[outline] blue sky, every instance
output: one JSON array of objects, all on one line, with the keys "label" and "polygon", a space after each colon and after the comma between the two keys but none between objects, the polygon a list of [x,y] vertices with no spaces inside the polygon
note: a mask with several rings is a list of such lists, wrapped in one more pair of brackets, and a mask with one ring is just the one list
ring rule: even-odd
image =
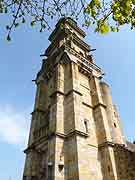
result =
[{"label": "blue sky", "polygon": [[[1,36],[0,37],[0,83],[1,81],[0,90],[0,145],[1,149],[0,158],[0,180],[9,180],[11,176],[11,180],[21,180],[24,163],[24,157],[23,150],[25,149],[26,145],[29,127],[31,115],[29,114],[32,112],[35,94],[35,86],[31,80],[34,79],[41,65],[41,59],[39,55],[42,54],[49,44],[48,37],[50,32],[38,33],[36,29],[30,29],[26,26],[19,28],[13,34],[11,43],[6,43],[4,35],[5,31],[1,27],[0,32]],[[110,86],[113,97],[113,102],[117,105],[125,135],[129,140],[133,141],[135,138],[135,131],[134,114],[135,108],[134,104],[135,100],[135,74],[135,31],[131,31],[126,27],[118,33],[111,33],[105,36],[94,34],[90,29],[86,31],[87,35],[86,40],[92,47],[98,49],[93,53],[96,63],[103,69],[106,74],[104,80],[108,82]]]}]

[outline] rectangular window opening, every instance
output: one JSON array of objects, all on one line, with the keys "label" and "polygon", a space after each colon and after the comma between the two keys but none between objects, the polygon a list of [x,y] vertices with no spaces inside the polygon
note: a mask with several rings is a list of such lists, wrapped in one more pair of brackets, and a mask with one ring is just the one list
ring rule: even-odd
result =
[{"label": "rectangular window opening", "polygon": [[90,132],[88,130],[88,120],[85,119],[84,121],[85,129],[86,133]]}]

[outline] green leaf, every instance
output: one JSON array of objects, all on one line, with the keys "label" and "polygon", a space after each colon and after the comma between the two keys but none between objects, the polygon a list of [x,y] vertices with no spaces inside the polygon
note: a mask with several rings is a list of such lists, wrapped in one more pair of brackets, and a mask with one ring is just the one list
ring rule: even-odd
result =
[{"label": "green leaf", "polygon": [[9,25],[7,25],[6,28],[8,31],[10,29]]},{"label": "green leaf", "polygon": [[41,28],[39,32],[42,33],[42,29]]},{"label": "green leaf", "polygon": [[135,7],[132,11],[132,16],[135,17]]},{"label": "green leaf", "polygon": [[3,9],[1,7],[0,9],[0,13],[3,13]]},{"label": "green leaf", "polygon": [[135,18],[131,20],[133,21],[131,22],[133,27],[135,27]]},{"label": "green leaf", "polygon": [[95,18],[97,14],[96,10],[94,9],[92,9],[91,12],[91,16]]},{"label": "green leaf", "polygon": [[22,19],[22,23],[25,23],[26,21],[24,17]]},{"label": "green leaf", "polygon": [[119,27],[118,28],[117,26],[116,31],[119,32]]},{"label": "green leaf", "polygon": [[89,27],[91,25],[91,21],[85,21],[85,26]]},{"label": "green leaf", "polygon": [[22,13],[23,17],[25,14],[23,10]]},{"label": "green leaf", "polygon": [[46,28],[46,24],[43,23],[42,25],[42,29],[45,29]]},{"label": "green leaf", "polygon": [[102,22],[99,27],[98,29],[98,33],[99,32],[102,34],[107,34],[108,33],[110,29],[108,24],[106,22]]},{"label": "green leaf", "polygon": [[89,14],[90,14],[91,10],[91,9],[88,5],[88,7],[84,9],[84,13]]},{"label": "green leaf", "polygon": [[11,41],[11,38],[9,34],[8,33],[7,40],[7,41]]},{"label": "green leaf", "polygon": [[116,32],[116,28],[112,26],[110,28],[112,32]]},{"label": "green leaf", "polygon": [[19,23],[15,23],[14,26],[17,27],[19,26]]},{"label": "green leaf", "polygon": [[135,5],[135,0],[132,0],[133,5]]},{"label": "green leaf", "polygon": [[5,9],[5,13],[8,13],[8,9],[6,7]]},{"label": "green leaf", "polygon": [[35,21],[32,21],[31,24],[32,27],[35,26]]}]

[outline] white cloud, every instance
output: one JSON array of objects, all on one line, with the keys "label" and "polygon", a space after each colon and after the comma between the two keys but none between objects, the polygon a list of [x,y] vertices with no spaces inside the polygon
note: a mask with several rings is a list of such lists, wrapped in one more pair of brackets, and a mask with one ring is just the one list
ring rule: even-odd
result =
[{"label": "white cloud", "polygon": [[0,106],[0,141],[2,141],[11,144],[23,147],[25,146],[27,141],[28,135],[30,118],[29,114],[23,113],[24,112],[19,112],[13,108],[14,107],[7,105],[9,106]]}]

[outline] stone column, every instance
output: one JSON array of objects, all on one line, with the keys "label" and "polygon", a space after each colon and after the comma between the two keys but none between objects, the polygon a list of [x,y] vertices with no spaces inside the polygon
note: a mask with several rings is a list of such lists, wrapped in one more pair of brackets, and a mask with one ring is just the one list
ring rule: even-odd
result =
[{"label": "stone column", "polygon": [[124,138],[122,130],[119,119],[118,118],[117,112],[116,111],[116,107],[115,109],[112,101],[112,98],[110,92],[109,87],[106,83],[102,82],[100,84],[101,86],[102,94],[104,102],[106,105],[106,110],[107,116],[109,127],[109,129],[111,133],[112,141],[115,143],[121,144],[125,144]]},{"label": "stone column", "polygon": [[96,130],[97,134],[98,144],[101,144],[107,141],[111,141],[112,140],[111,138],[111,134],[109,128],[109,126],[106,114],[106,105],[103,100],[101,92],[100,84],[100,80],[98,78],[94,77],[93,77],[90,82],[91,88],[91,92],[93,107],[93,112],[96,126]]},{"label": "stone column", "polygon": [[72,88],[73,102],[74,118],[74,120],[75,130],[79,130],[79,131],[81,130],[80,126],[81,126],[80,111],[82,100],[82,93],[80,91],[80,85],[79,78],[78,65],[73,62],[71,63],[72,73]]},{"label": "stone column", "polygon": [[117,180],[117,173],[116,168],[114,155],[113,148],[110,144],[111,144],[112,140],[110,128],[106,111],[106,105],[103,99],[101,88],[100,81],[97,77],[93,77],[91,80],[91,94],[93,102],[93,112],[95,121],[97,138],[99,149],[99,157],[101,161],[102,170],[103,174],[103,177],[108,180]]}]

